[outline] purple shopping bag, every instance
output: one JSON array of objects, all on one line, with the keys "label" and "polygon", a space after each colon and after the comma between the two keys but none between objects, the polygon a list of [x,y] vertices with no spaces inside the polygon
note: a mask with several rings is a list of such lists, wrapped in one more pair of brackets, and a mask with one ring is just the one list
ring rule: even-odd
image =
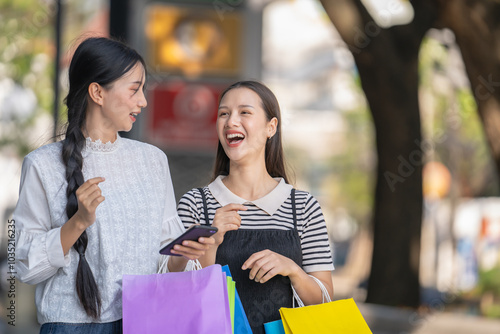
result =
[{"label": "purple shopping bag", "polygon": [[175,273],[144,275],[124,275],[122,288],[123,316],[123,334],[145,333],[149,334],[158,333],[184,333],[231,334],[231,323],[227,291],[226,274],[222,272],[220,265],[213,265],[200,270]]}]

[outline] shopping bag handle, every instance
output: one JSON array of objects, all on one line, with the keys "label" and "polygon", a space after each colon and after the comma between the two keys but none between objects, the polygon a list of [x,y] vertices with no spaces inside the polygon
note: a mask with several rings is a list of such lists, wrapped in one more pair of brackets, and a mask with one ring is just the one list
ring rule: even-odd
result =
[{"label": "shopping bag handle", "polygon": [[[322,303],[328,302],[332,302],[329,294],[326,288],[322,282],[319,279],[312,275],[307,275],[310,277],[317,283],[320,288],[322,292]],[[294,295],[293,302],[293,308],[295,308],[295,301],[297,301],[298,307],[303,307],[305,306],[303,302],[292,285],[293,297]]]},{"label": "shopping bag handle", "polygon": [[[169,273],[168,266],[167,267],[169,256],[164,255],[160,255],[161,257],[159,263],[159,268],[157,272],[157,273],[161,274],[162,273]],[[194,260],[189,260],[184,270],[185,271],[191,271],[198,270],[202,269],[202,265],[200,263],[198,259]]]}]

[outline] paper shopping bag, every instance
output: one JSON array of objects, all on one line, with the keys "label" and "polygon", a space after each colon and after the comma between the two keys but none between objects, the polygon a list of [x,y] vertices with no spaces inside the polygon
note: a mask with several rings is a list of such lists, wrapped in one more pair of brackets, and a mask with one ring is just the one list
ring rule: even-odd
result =
[{"label": "paper shopping bag", "polygon": [[282,318],[284,330],[286,334],[307,334],[311,333],[320,334],[332,333],[353,334],[372,334],[372,333],[352,298],[351,299],[339,300],[317,305],[313,305],[297,308],[281,308],[280,313]]},{"label": "paper shopping bag", "polygon": [[[235,298],[234,317],[234,321],[233,334],[253,334],[250,326],[239,296],[237,291],[235,288]],[[225,266],[222,266],[222,270],[227,274],[225,275],[231,276],[229,268],[226,264]]]},{"label": "paper shopping bag", "polygon": [[285,334],[285,333],[282,320],[280,319],[281,320],[271,321],[273,322],[264,323],[265,334]]},{"label": "paper shopping bag", "polygon": [[232,332],[234,333],[234,320],[235,300],[235,283],[232,279],[231,276],[227,276],[227,284],[228,298],[230,314]]},{"label": "paper shopping bag", "polygon": [[232,334],[231,325],[226,275],[222,270],[220,265],[213,265],[197,271],[175,272],[163,274],[143,275],[124,275],[122,288],[123,318],[123,333],[128,334],[145,333],[149,334],[164,333],[176,333],[183,334],[202,333],[211,334],[215,333]]}]

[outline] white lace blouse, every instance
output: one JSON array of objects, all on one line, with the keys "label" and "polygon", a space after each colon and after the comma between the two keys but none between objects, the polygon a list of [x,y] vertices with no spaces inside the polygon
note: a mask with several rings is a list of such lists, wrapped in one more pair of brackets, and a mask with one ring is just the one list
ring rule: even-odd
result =
[{"label": "white lace blouse", "polygon": [[[96,222],[87,229],[89,242],[85,255],[99,287],[102,301],[102,313],[99,322],[109,322],[122,319],[121,293],[122,274],[151,274],[156,272],[161,244],[181,234],[185,230],[176,212],[176,204],[166,155],[156,147],[140,142],[118,137],[114,143],[91,142],[88,138],[82,154],[84,158],[83,172],[85,180],[95,177],[105,177],[105,181],[99,184],[105,199],[96,210]],[[80,304],[75,288],[75,279],[79,256],[73,248],[64,257],[60,237],[60,227],[68,220],[65,210],[67,201],[65,171],[61,156],[62,141],[44,146],[28,154],[23,161],[19,200],[13,215],[16,228],[16,266],[17,276],[21,281],[36,285],[36,301],[39,323],[56,322],[80,323],[96,321],[87,316]]]}]

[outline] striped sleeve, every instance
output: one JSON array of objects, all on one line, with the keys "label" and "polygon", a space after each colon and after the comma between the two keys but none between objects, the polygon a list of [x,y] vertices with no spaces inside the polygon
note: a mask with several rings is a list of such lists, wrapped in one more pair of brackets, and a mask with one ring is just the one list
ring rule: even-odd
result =
[{"label": "striped sleeve", "polygon": [[200,222],[199,206],[198,203],[201,202],[201,197],[197,189],[193,189],[183,195],[179,202],[177,209],[178,214],[185,228],[187,228],[193,224],[199,224]]},{"label": "striped sleeve", "polygon": [[308,193],[305,193],[304,205],[302,209],[302,217],[303,227],[301,237],[301,242],[303,258],[303,268],[305,272],[326,271],[334,270],[333,260],[324,217],[319,203],[313,196]]}]

